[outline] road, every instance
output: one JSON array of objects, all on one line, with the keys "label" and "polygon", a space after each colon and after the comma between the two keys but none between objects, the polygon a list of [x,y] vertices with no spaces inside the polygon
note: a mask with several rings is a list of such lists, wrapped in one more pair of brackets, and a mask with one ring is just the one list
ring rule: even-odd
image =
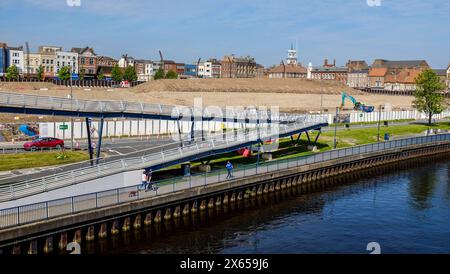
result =
[{"label": "road", "polygon": [[[134,138],[112,139],[114,140],[105,139],[102,149],[103,155],[106,156],[101,162],[107,162],[117,160],[123,158],[128,158],[141,156],[147,154],[154,153],[169,149],[175,148],[180,145],[177,143],[169,144],[174,141],[171,137],[166,136],[158,139],[148,139]],[[24,170],[18,170],[0,173],[0,185],[31,179],[33,179],[65,171],[73,170],[85,166],[89,165],[89,161],[85,162],[59,166],[54,166],[28,169]],[[368,124],[366,125],[352,125],[349,127],[353,129],[374,128],[379,126],[376,124]],[[423,121],[415,121],[411,122],[389,123],[390,126],[405,125],[421,122]],[[323,132],[327,132],[334,131],[334,127],[327,127],[322,129]],[[87,149],[87,141],[80,143],[80,148]],[[338,126],[336,130],[342,130],[346,129],[345,126]],[[197,138],[201,134],[196,131]],[[70,141],[66,143],[70,148]],[[40,152],[31,152],[35,154]]]}]

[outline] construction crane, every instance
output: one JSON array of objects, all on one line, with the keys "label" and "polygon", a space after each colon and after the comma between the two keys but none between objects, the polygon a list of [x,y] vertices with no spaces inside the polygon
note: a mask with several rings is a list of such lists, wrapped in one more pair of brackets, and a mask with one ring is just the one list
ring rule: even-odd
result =
[{"label": "construction crane", "polygon": [[353,97],[349,95],[345,92],[342,92],[342,95],[341,110],[344,106],[346,98],[347,99],[351,101],[354,105],[354,109],[356,110],[360,110],[364,112],[369,113],[374,111],[374,106],[368,106],[363,103],[359,102]]},{"label": "construction crane", "polygon": [[199,58],[197,63],[196,72],[196,78],[199,78],[199,65],[201,61],[201,58]]},{"label": "construction crane", "polygon": [[26,42],[26,56],[27,54],[26,61],[26,71],[27,79],[31,78],[30,77],[30,53],[29,44],[30,43]]},{"label": "construction crane", "polygon": [[160,62],[160,67],[164,72],[164,61],[163,56],[161,50],[159,50],[160,60],[161,64]]}]

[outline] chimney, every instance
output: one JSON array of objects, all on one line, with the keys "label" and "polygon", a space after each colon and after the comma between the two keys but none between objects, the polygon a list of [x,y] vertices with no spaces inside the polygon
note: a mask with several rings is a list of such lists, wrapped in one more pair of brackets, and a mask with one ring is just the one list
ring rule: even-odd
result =
[{"label": "chimney", "polygon": [[333,64],[334,68],[336,65],[336,59],[334,59]]}]

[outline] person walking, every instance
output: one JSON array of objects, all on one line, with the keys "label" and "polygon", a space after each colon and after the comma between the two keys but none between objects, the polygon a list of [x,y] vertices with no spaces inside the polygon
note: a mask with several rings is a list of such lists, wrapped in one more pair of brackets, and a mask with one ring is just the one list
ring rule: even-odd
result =
[{"label": "person walking", "polygon": [[232,172],[233,170],[233,166],[230,161],[227,161],[226,168],[228,173],[227,175],[227,179],[229,179],[233,178]]},{"label": "person walking", "polygon": [[141,190],[145,190],[147,189],[148,179],[147,173],[145,170],[142,175],[141,184],[138,189]]},{"label": "person walking", "polygon": [[147,173],[147,186],[146,191],[150,190],[148,189],[155,190],[155,186],[153,182],[151,181],[152,177],[152,170],[149,170]]}]

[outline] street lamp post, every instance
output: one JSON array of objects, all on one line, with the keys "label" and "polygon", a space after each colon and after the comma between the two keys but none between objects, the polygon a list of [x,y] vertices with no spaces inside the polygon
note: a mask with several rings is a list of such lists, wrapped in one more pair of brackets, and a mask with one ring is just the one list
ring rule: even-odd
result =
[{"label": "street lamp post", "polygon": [[[71,112],[73,109],[73,96],[72,79],[72,68],[73,67],[69,66],[70,76],[70,89],[71,107]],[[74,119],[72,115],[71,117],[71,151],[75,150],[74,149]]]},{"label": "street lamp post", "polygon": [[383,106],[379,105],[379,109],[378,122],[378,129],[377,138],[377,142],[380,142],[380,135],[381,119],[381,115],[382,107]]},{"label": "street lamp post", "polygon": [[336,138],[337,134],[337,127],[339,111],[339,107],[336,107],[336,113],[334,121],[335,125],[334,132],[334,136],[333,149],[336,149],[337,147],[337,142]]}]

